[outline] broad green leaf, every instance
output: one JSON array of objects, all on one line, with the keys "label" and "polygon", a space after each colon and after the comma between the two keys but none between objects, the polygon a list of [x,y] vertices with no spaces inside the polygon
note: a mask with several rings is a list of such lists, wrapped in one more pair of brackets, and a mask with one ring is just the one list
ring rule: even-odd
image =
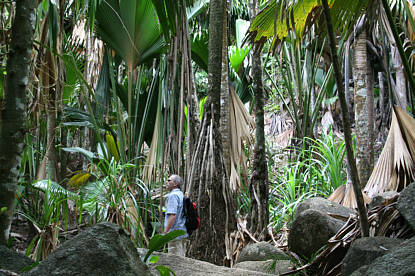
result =
[{"label": "broad green leaf", "polygon": [[111,155],[112,155],[117,162],[120,160],[119,149],[120,151],[119,141],[115,142],[114,137],[108,132],[107,132],[105,137],[106,139],[107,146]]},{"label": "broad green leaf", "polygon": [[76,194],[66,189],[60,185],[53,181],[47,180],[37,180],[39,181],[35,181],[32,185],[34,185],[32,186],[44,192],[50,192],[56,195],[57,194],[63,194],[67,196],[72,198],[76,198],[77,196]]},{"label": "broad green leaf", "polygon": [[153,264],[157,263],[159,259],[159,256],[155,255],[152,255],[150,258],[149,262]]},{"label": "broad green leaf", "polygon": [[172,269],[166,266],[165,266],[159,265],[161,266],[156,266],[157,271],[160,273],[160,276],[168,276],[172,275],[176,276],[176,275]]},{"label": "broad green leaf", "polygon": [[61,149],[67,152],[76,153],[80,153],[86,157],[89,161],[92,161],[95,156],[96,155],[92,152],[79,147],[71,147],[67,148],[63,148]]},{"label": "broad green leaf", "polygon": [[[161,31],[158,17],[151,0],[141,0],[143,1],[127,0],[120,1],[114,0],[106,0],[99,4],[96,13],[97,33],[105,43],[111,47],[126,63],[129,70],[135,68],[139,63],[143,62],[143,56],[150,57],[151,55],[144,55],[150,48],[152,53],[160,52],[166,45],[160,42]],[[158,43],[157,50],[151,47]]]},{"label": "broad green leaf", "polygon": [[146,262],[149,257],[150,257],[151,253],[162,248],[162,247],[170,241],[176,238],[185,234],[186,234],[186,231],[182,230],[174,230],[165,235],[161,234],[157,234],[152,238],[150,240],[148,248],[148,251],[144,258],[144,262]]},{"label": "broad green leaf", "polygon": [[229,58],[231,65],[235,72],[240,73],[241,66],[243,65],[243,62],[246,56],[248,55],[251,48],[250,44],[249,46],[245,46],[242,48],[236,48],[235,46],[231,46],[230,49],[230,53]]},{"label": "broad green leaf", "polygon": [[92,175],[88,173],[78,173],[70,178],[68,182],[68,186],[74,188],[78,188],[86,183],[88,180]]},{"label": "broad green leaf", "polygon": [[[301,1],[270,1],[267,5],[255,18],[249,29],[248,39],[253,43],[258,43],[262,46],[268,39],[272,38],[274,47],[286,38],[290,30],[295,30],[297,37],[301,38],[305,32],[305,30],[319,20],[322,13],[321,0],[303,0]],[[367,8],[369,1],[367,0],[358,1],[342,0],[329,0],[330,12],[332,16],[334,28],[340,31],[346,30],[348,32],[352,31],[352,27],[356,21]]]}]

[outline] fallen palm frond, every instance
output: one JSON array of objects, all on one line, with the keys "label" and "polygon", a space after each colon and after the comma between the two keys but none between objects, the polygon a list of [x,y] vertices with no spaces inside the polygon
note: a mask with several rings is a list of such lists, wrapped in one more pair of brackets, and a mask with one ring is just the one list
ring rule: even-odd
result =
[{"label": "fallen palm frond", "polygon": [[[348,218],[343,218],[347,220],[347,221],[339,231],[331,238],[326,246],[315,258],[312,262],[296,270],[280,275],[289,275],[302,270],[306,270],[311,273],[316,272],[320,275],[328,276],[341,275],[341,270],[342,260],[351,244],[356,239],[361,238],[361,234],[358,216],[353,215]],[[405,239],[410,238],[415,234],[414,232],[405,220],[399,213],[396,208],[397,200],[398,196],[395,197],[372,209],[368,213],[368,219],[370,227],[370,236],[380,236]]]},{"label": "fallen palm frond", "polygon": [[[375,167],[364,189],[364,197],[365,203],[368,203],[373,196],[388,191],[400,191],[412,182],[415,178],[415,164],[414,160],[415,152],[415,134],[413,130],[415,129],[415,121],[408,113],[397,106],[393,107],[392,120],[389,133],[383,149]],[[354,192],[350,184],[345,184],[337,189],[330,195],[329,200],[339,203],[350,208],[355,208],[357,205],[355,199]]]},{"label": "fallen palm frond", "polygon": [[[330,195],[328,199],[332,201],[340,204],[344,206],[352,209],[356,209],[357,207],[356,199],[353,188],[351,183],[347,183],[340,186]],[[371,198],[370,198],[364,193],[362,193],[364,202],[365,204],[369,204],[371,202]]]}]

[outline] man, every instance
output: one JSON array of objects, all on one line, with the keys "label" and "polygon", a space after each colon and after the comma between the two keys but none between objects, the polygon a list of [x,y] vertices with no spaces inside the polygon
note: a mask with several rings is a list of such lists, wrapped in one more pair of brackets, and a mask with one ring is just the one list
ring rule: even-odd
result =
[{"label": "man", "polygon": [[[180,189],[182,185],[182,178],[177,175],[171,175],[166,182],[166,187],[169,192],[166,203],[166,212],[164,226],[164,230],[163,234],[166,234],[174,230],[182,230],[186,231],[185,220],[183,216],[183,193]],[[185,256],[186,250],[186,240],[184,239],[188,237],[187,231],[186,234],[179,237],[175,239],[168,243],[168,252],[175,255]]]}]

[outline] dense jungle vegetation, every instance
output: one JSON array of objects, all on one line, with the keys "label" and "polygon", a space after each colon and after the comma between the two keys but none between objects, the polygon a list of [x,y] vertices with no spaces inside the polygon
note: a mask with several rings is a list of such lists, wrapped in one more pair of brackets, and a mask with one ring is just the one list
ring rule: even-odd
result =
[{"label": "dense jungle vegetation", "polygon": [[[398,133],[411,133],[410,117],[414,109],[414,9],[412,0],[351,1],[347,0],[177,0],[112,0],[66,1],[62,0],[12,1],[0,0],[0,243],[22,250],[36,260],[42,260],[62,242],[85,228],[102,221],[111,221],[128,230],[137,247],[147,247],[162,221],[165,191],[163,184],[169,174],[180,174],[184,180],[184,192],[198,203],[202,226],[192,237],[188,256],[218,264],[232,264],[237,250],[230,245],[251,241],[275,239],[283,245],[297,205],[308,197],[321,196],[359,210],[362,235],[368,235],[365,202],[379,192],[402,189],[414,180],[414,141],[400,137],[385,143],[390,129]],[[379,155],[382,150],[395,153],[394,158]]]}]

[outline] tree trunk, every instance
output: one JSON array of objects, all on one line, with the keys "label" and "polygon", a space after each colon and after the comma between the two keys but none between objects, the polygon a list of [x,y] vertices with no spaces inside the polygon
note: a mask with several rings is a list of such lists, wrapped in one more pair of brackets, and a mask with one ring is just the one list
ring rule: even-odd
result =
[{"label": "tree trunk", "polygon": [[228,43],[227,20],[227,5],[226,2],[224,6],[223,21],[223,32],[222,39],[223,43],[222,50],[222,66],[221,89],[221,106],[220,129],[222,138],[223,152],[223,156],[226,168],[228,175],[230,175],[231,163],[230,155],[231,149],[231,145],[230,114],[230,98],[228,76],[229,72],[228,71],[229,62],[228,64]]},{"label": "tree trunk", "polygon": [[0,126],[0,230],[0,244],[6,245],[9,237],[11,221],[12,221],[16,187],[19,180],[19,172],[22,152],[24,144],[26,109],[26,101],[27,87],[29,80],[31,56],[35,21],[36,1],[26,0],[16,1],[16,15],[13,23],[10,49],[7,64],[7,74],[5,82],[4,101],[1,117]]},{"label": "tree trunk", "polygon": [[224,1],[220,0],[210,0],[209,37],[208,93],[208,99],[204,108],[205,113],[199,133],[196,151],[192,159],[193,169],[200,172],[196,178],[189,177],[192,182],[191,194],[198,204],[202,227],[192,235],[191,245],[188,251],[188,255],[197,259],[207,261],[219,265],[228,264],[232,258],[232,254],[230,246],[230,233],[236,228],[235,209],[235,201],[230,190],[222,153],[221,134],[219,129],[220,115],[220,99],[222,56],[222,40],[217,37],[222,38]]},{"label": "tree trunk", "polygon": [[358,208],[361,233],[363,237],[369,236],[369,227],[367,215],[360,186],[356,165],[353,155],[350,121],[344,90],[342,83],[342,75],[338,60],[336,43],[334,35],[334,32],[331,20],[330,10],[328,6],[327,0],[322,0],[323,10],[329,38],[330,51],[335,75],[339,98],[341,107],[346,148],[347,158],[351,173],[352,178],[353,190],[355,195]]},{"label": "tree trunk", "polygon": [[355,40],[354,51],[354,68],[353,72],[355,85],[354,90],[355,123],[356,141],[357,142],[356,149],[356,160],[361,187],[364,187],[368,180],[373,166],[370,161],[373,160],[373,141],[369,140],[373,135],[373,125],[370,124],[370,107],[374,105],[370,105],[371,93],[368,88],[368,70],[366,42],[366,32],[364,29]]},{"label": "tree trunk", "polygon": [[[264,116],[264,95],[262,69],[262,60],[260,50],[255,47],[252,57],[253,90],[255,102],[254,101],[256,131],[256,143],[254,152],[253,169],[252,176],[250,180],[250,188],[249,186],[251,202],[249,218],[250,218],[250,231],[262,240],[267,230],[269,214],[268,208],[269,202],[268,196],[269,192],[267,163],[265,147]],[[257,0],[250,0],[250,8],[251,18],[254,18],[258,11],[259,4]]]}]

